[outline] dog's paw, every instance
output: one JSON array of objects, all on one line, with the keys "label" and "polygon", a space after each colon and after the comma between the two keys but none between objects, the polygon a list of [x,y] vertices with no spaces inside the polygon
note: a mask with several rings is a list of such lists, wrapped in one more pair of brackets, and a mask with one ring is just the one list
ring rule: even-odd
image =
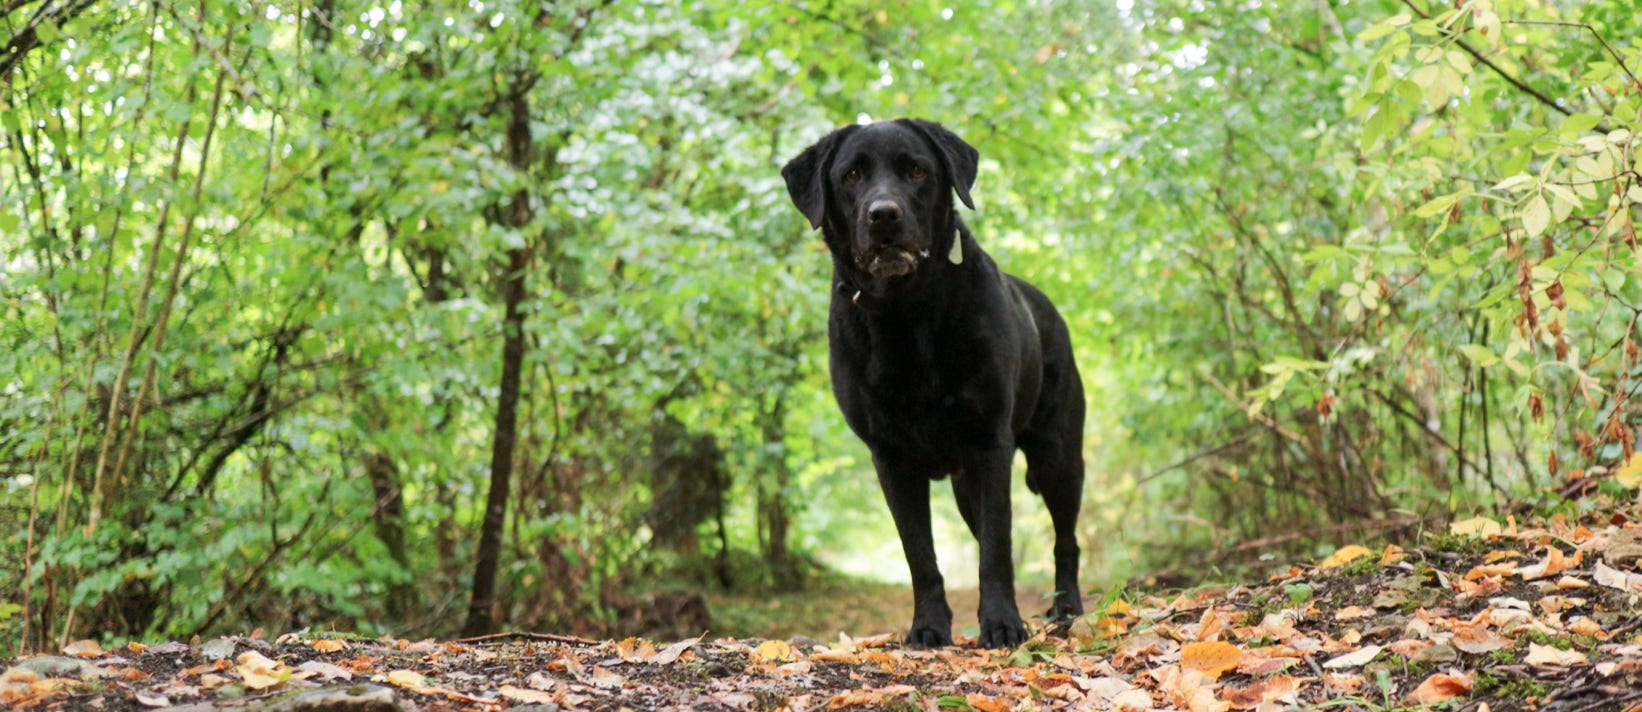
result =
[{"label": "dog's paw", "polygon": [[950,632],[950,624],[939,626],[931,624],[915,624],[905,638],[905,642],[908,646],[916,648],[932,648],[943,647],[952,645],[952,638]]},{"label": "dog's paw", "polygon": [[1012,648],[1017,647],[1029,638],[1024,623],[1017,617],[1005,620],[998,620],[982,623],[979,643],[980,647],[989,649]]},{"label": "dog's paw", "polygon": [[1068,623],[1083,615],[1084,611],[1081,601],[1077,596],[1064,593],[1057,593],[1053,604],[1044,614],[1045,619],[1058,623]]}]

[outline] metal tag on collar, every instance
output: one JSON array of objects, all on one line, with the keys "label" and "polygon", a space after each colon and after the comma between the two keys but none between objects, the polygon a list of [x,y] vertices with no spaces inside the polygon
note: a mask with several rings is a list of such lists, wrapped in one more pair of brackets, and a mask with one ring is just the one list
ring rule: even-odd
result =
[{"label": "metal tag on collar", "polygon": [[955,231],[953,245],[948,257],[950,262],[955,265],[962,264],[963,260],[963,255],[962,238],[961,233]]}]

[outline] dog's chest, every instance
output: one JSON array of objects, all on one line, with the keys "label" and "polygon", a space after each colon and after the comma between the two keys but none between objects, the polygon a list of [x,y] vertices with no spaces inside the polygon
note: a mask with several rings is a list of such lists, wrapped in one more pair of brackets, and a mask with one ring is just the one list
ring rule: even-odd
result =
[{"label": "dog's chest", "polygon": [[960,445],[977,445],[998,432],[998,403],[992,403],[976,376],[978,353],[934,330],[910,328],[877,329],[866,338],[833,343],[834,388],[849,423],[867,441],[932,452]]}]

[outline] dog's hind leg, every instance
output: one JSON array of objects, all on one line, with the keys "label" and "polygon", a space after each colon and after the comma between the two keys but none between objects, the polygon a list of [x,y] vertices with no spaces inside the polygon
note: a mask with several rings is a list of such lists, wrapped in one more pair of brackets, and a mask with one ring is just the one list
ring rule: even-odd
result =
[{"label": "dog's hind leg", "polygon": [[1051,516],[1055,535],[1054,550],[1056,593],[1053,605],[1045,615],[1052,620],[1065,621],[1083,614],[1078,574],[1081,552],[1076,539],[1076,524],[1081,504],[1084,469],[1081,450],[1081,437],[1075,435],[1071,440],[1023,438],[1022,447],[1028,463],[1028,482],[1043,498]]}]

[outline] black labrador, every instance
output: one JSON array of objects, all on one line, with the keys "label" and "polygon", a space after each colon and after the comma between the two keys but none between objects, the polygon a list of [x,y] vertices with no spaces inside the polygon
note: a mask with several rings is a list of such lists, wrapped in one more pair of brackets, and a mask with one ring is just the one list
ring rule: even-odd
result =
[{"label": "black labrador", "polygon": [[953,195],[973,210],[970,189],[976,179],[978,152],[956,134],[929,120],[902,119],[838,128],[794,158],[781,170],[792,200],[814,227],[821,227],[835,267],[829,319],[830,368],[834,394],[850,427],[868,445],[911,572],[916,607],[907,643],[925,647],[951,645],[951,616],[931,536],[930,482],[950,475],[960,513],[980,545],[980,645],[990,648],[1017,646],[1028,637],[1015,601],[1011,551],[1010,475],[1015,449],[1026,453],[1028,487],[1043,497],[1053,519],[1057,594],[1048,615],[1061,621],[1083,613],[1078,586],[1079,548],[1074,537],[1083,481],[1082,440],[1085,404],[1067,327],[1048,298],[1029,283],[1000,271],[958,216]]}]

